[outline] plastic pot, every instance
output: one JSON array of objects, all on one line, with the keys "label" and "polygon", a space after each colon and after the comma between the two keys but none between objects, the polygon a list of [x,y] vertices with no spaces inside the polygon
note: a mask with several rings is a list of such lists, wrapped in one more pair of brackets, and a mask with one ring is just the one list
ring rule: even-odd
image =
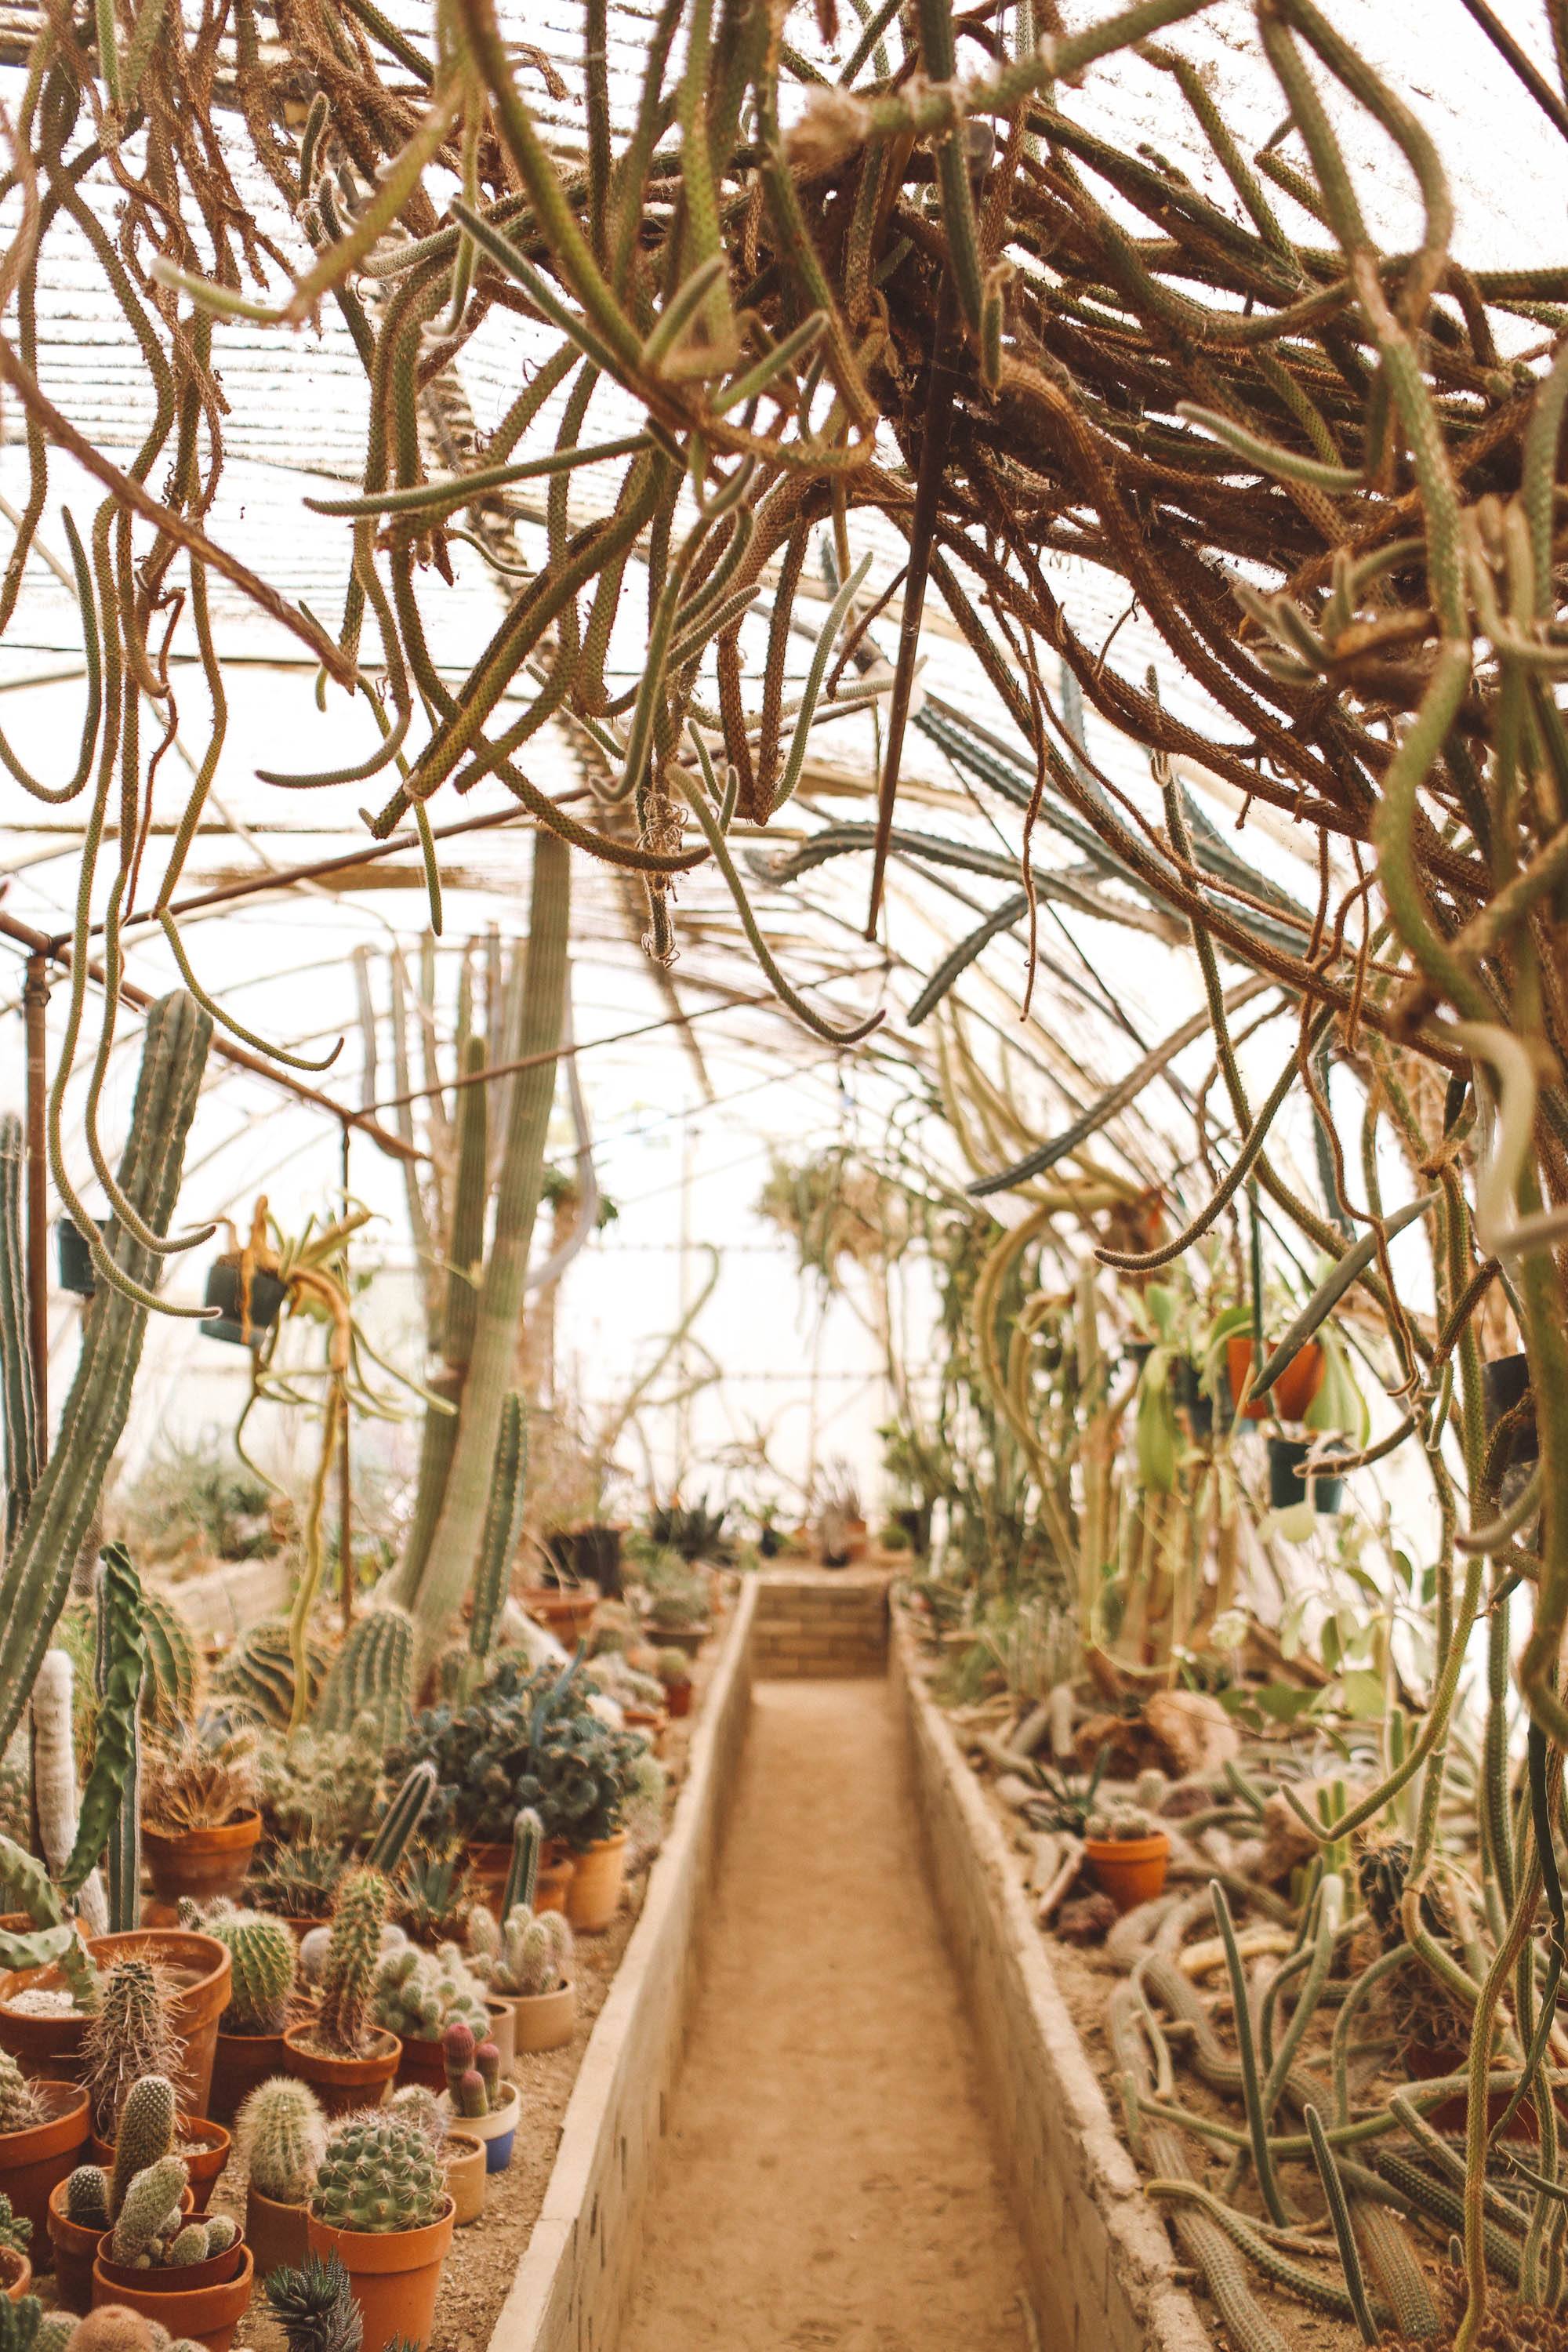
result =
[{"label": "plastic pot", "polygon": [[258,2278],[263,2281],[275,2270],[284,2266],[298,2268],[304,2263],[309,2250],[306,2205],[284,2202],[266,2197],[251,2183],[247,2185],[245,2237],[251,2249]]},{"label": "plastic pot", "polygon": [[216,1897],[239,1895],[262,1830],[259,1813],[253,1811],[220,1826],[170,1833],[142,1822],[140,1840],[156,1897],[174,1905],[186,1897],[201,1904]]},{"label": "plastic pot", "polygon": [[341,2057],[311,2047],[312,2020],[288,2028],[283,2037],[286,2071],[312,2086],[326,2116],[332,2118],[365,2106],[380,2105],[397,2071],[403,2045],[398,2036],[380,2027],[374,2030],[375,2047],[365,2057]]},{"label": "plastic pot", "polygon": [[26,2129],[0,2135],[0,2192],[8,2197],[14,2213],[31,2223],[30,2256],[40,2272],[48,2266],[47,2219],[52,2190],[77,2167],[89,2131],[88,2093],[80,2085],[44,2080],[36,2084],[36,2095],[47,2119]]},{"label": "plastic pot", "polygon": [[[71,1217],[63,1214],[57,1223],[57,1247],[58,1281],[61,1290],[89,1300],[96,1293],[95,1269],[89,1244],[83,1234]],[[100,1236],[108,1236],[112,1221],[107,1218],[94,1220]]]},{"label": "plastic pot", "polygon": [[[94,2260],[92,2294],[94,2307],[106,2304],[122,2304],[162,2324],[174,2337],[184,2337],[205,2345],[210,2352],[228,2352],[237,2326],[249,2304],[255,2275],[251,2249],[241,2240],[238,2272],[230,2280],[195,2289],[170,2289],[111,2284],[104,2275],[101,2259]],[[133,2275],[145,2280],[155,2273],[140,2273]]]},{"label": "plastic pot", "polygon": [[476,2221],[483,2210],[486,2200],[488,2176],[484,2144],[468,2131],[454,2129],[447,2132],[445,2149],[447,2189],[454,2203],[454,2225],[460,2227]]},{"label": "plastic pot", "polygon": [[[1531,1397],[1531,1381],[1528,1357],[1521,1352],[1482,1363],[1483,1406],[1485,1424],[1489,1436],[1506,1414]],[[1536,1461],[1540,1450],[1533,1409],[1510,1433],[1503,1470]]]},{"label": "plastic pot", "polygon": [[90,1957],[104,1970],[121,1957],[145,1957],[158,1963],[175,1985],[169,2015],[184,2047],[184,2058],[175,2080],[181,2112],[190,2119],[205,2117],[207,2114],[218,2022],[231,1998],[232,1964],[227,1948],[215,1937],[177,1928],[144,1928],[92,1939],[88,1947]]},{"label": "plastic pot", "polygon": [[1168,1833],[1160,1831],[1141,1839],[1084,1840],[1085,1858],[1099,1886],[1124,1914],[1158,1896],[1163,1890],[1169,1864],[1171,1847]]},{"label": "plastic pot", "polygon": [[[471,1843],[467,1850],[469,1875],[487,1907],[498,1917],[510,1868],[513,1849],[510,1843]],[[575,1861],[560,1840],[547,1841],[538,1870],[533,1907],[536,1913],[552,1910],[564,1913]]]},{"label": "plastic pot", "polygon": [[262,2081],[287,2072],[282,2034],[246,2035],[220,2032],[216,2035],[208,2114],[221,2123],[231,2123],[246,2097]]},{"label": "plastic pot", "polygon": [[0,2247],[0,2285],[6,2298],[12,2301],[18,2301],[30,2291],[33,2278],[32,2264],[27,2255],[8,2247]]},{"label": "plastic pot", "polygon": [[346,2268],[363,2322],[363,2352],[383,2352],[394,2337],[404,2336],[416,2345],[428,2343],[442,2267],[450,2247],[455,2220],[454,2200],[448,2195],[443,2217],[423,2228],[405,2231],[369,2232],[334,2229],[308,2213],[307,2224],[310,2251],[324,2260],[334,2252]]},{"label": "plastic pot", "polygon": [[287,1286],[271,1273],[254,1267],[250,1285],[247,1320],[242,1293],[241,1266],[237,1255],[218,1258],[208,1269],[205,1295],[205,1306],[220,1310],[197,1327],[207,1338],[236,1345],[256,1345],[262,1332],[275,1325],[287,1294]]},{"label": "plastic pot", "polygon": [[531,1996],[512,1996],[510,2004],[514,2019],[516,2047],[521,2053],[539,2053],[567,2046],[575,2036],[578,2005],[576,1983],[567,1982],[552,1991]]},{"label": "plastic pot", "polygon": [[473,2136],[484,2144],[488,2173],[505,2171],[510,2163],[521,2111],[521,2095],[516,2084],[504,2084],[502,2105],[492,2113],[482,2116],[459,2115],[455,2111],[449,2092],[441,2094],[441,2113],[451,2127]]},{"label": "plastic pot", "polygon": [[1268,1441],[1268,1464],[1271,1508],[1287,1510],[1310,1496],[1314,1509],[1321,1515],[1335,1515],[1342,1507],[1344,1477],[1320,1470],[1308,1480],[1300,1475],[1315,1441],[1270,1434]]},{"label": "plastic pot", "polygon": [[608,1928],[617,1914],[624,1886],[627,1840],[624,1830],[605,1840],[597,1841],[578,1855],[566,1895],[565,1915],[571,1927],[577,1932],[600,1932]]},{"label": "plastic pot", "polygon": [[154,2275],[169,2281],[177,2277],[183,2290],[195,2290],[232,2281],[240,2268],[245,2242],[242,2235],[228,2248],[198,2263],[155,2271],[114,2260],[112,2253],[112,2231],[101,2233],[94,2273],[112,2287],[143,2285]]},{"label": "plastic pot", "polygon": [[[198,2215],[205,2213],[217,2181],[226,2167],[232,2149],[231,2136],[225,2126],[208,2118],[189,2116],[177,2114],[175,2127],[176,2149],[185,2162],[191,2210]],[[111,2171],[115,2157],[115,2147],[94,2135],[90,2143],[90,2161]],[[199,2152],[190,2155],[185,2148],[196,2143]]]}]

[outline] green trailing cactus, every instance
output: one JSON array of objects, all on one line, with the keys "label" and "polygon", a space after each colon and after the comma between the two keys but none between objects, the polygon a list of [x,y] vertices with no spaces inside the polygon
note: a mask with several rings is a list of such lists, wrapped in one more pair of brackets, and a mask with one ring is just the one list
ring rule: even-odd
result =
[{"label": "green trailing cactus", "polygon": [[367,2046],[372,2028],[371,2003],[389,1899],[388,1883],[379,1872],[361,1867],[347,1874],[339,1892],[321,1981],[317,2035],[323,2049],[357,2056]]},{"label": "green trailing cactus", "polygon": [[310,2207],[321,2221],[336,2229],[374,2233],[409,2231],[427,2226],[439,2219],[447,2202],[444,2167],[438,2153],[417,2126],[386,2109],[347,2116],[330,2132]]},{"label": "green trailing cactus", "polygon": [[25,1139],[23,1125],[14,1113],[0,1114],[0,1423],[4,1426],[5,1502],[4,1534],[5,1550],[14,1543],[43,1465],[43,1441],[29,1333],[27,1268],[23,1226]]},{"label": "green trailing cactus", "polygon": [[281,2203],[302,2204],[310,2193],[326,2144],[326,2126],[319,2102],[308,2084],[281,2074],[258,2084],[241,2106],[237,2120],[237,2136],[253,2185],[266,2197]]},{"label": "green trailing cactus", "polygon": [[320,1732],[343,1732],[362,1716],[373,1716],[381,1745],[403,1737],[412,1711],[415,1665],[415,1627],[407,1613],[390,1604],[374,1609],[353,1627],[335,1660],[313,1714],[313,1727]]},{"label": "green trailing cactus", "polygon": [[139,1717],[147,1655],[144,1598],[139,1577],[123,1545],[111,1542],[100,1555],[95,1672],[97,1703],[93,1761],[82,1797],[77,1841],[64,1875],[65,1892],[73,1892],[107,1847],[106,1874],[110,1932],[121,1934],[136,1927],[140,1918],[140,1768]]},{"label": "green trailing cactus", "polygon": [[7,2053],[0,2052],[0,2136],[29,2129],[44,2119],[42,2107],[32,2084],[22,2074],[14,2058]]},{"label": "green trailing cactus", "polygon": [[264,2291],[272,2312],[286,2338],[288,2352],[358,2352],[363,2337],[363,2316],[353,2294],[352,2280],[335,2252],[325,2259],[311,2254],[299,2269],[285,2265],[274,2269],[264,2281]]},{"label": "green trailing cactus", "polygon": [[177,2101],[174,2083],[165,2074],[149,2074],[131,2086],[121,2105],[114,2141],[114,2160],[108,2182],[107,2198],[110,2220],[117,2220],[133,2179],[173,2154],[176,2125]]},{"label": "green trailing cactus", "polygon": [[423,1761],[411,1767],[388,1803],[365,1857],[366,1864],[390,1876],[396,1872],[435,1791],[437,1778],[434,1764]]},{"label": "green trailing cactus", "polygon": [[105,2139],[117,2137],[124,2113],[139,2094],[143,2101],[174,2095],[169,2083],[182,2063],[183,2048],[170,2015],[170,1982],[153,1960],[134,1954],[116,1960],[104,1979],[100,2003],[89,2021],[83,2039],[83,2078],[89,2092],[96,2127]]},{"label": "green trailing cactus", "polygon": [[490,1655],[499,1612],[508,1594],[511,1564],[521,1532],[524,1507],[528,1446],[523,1399],[518,1391],[508,1391],[503,1402],[492,1468],[490,1496],[484,1524],[475,1580],[468,1646],[474,1660],[482,1664]]},{"label": "green trailing cactus", "polygon": [[298,1946],[291,1931],[283,1921],[257,1911],[232,1911],[205,1918],[203,1930],[226,1946],[231,1959],[231,2001],[221,2021],[223,2032],[243,2035],[278,2034],[286,2023],[298,1970]]},{"label": "green trailing cactus", "polygon": [[[104,1476],[123,1430],[144,1338],[148,1307],[119,1288],[102,1283],[83,1315],[80,1353],[50,1456],[37,1479],[0,1574],[0,1749],[10,1741],[68,1591],[70,1576],[100,1502]],[[182,990],[160,1000],[148,1013],[141,1070],[118,1181],[148,1229],[165,1235],[177,1195],[184,1149],[211,1036],[211,1018]],[[162,1262],[116,1217],[106,1242],[118,1268],[145,1290]]]},{"label": "green trailing cactus", "polygon": [[501,1904],[502,1917],[509,1916],[519,1906],[531,1910],[536,1897],[538,1874],[544,1841],[543,1822],[537,1810],[526,1805],[519,1810],[512,1829],[512,1853]]}]

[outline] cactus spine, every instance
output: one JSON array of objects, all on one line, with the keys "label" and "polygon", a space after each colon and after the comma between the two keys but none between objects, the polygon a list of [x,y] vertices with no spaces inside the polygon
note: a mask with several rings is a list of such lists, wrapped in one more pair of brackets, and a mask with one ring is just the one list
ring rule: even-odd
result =
[{"label": "cactus spine", "polygon": [[474,1661],[482,1662],[489,1655],[497,1619],[510,1585],[510,1566],[521,1532],[524,1505],[527,1460],[527,1433],[521,1393],[512,1391],[504,1398],[492,1471],[490,1494],[479,1550],[469,1632],[469,1651]]},{"label": "cactus spine", "polygon": [[[54,1453],[39,1475],[0,1575],[0,1750],[15,1731],[68,1592],[72,1570],[97,1509],[105,1473],[124,1428],[150,1310],[121,1290],[103,1284],[83,1314],[81,1352],[63,1410]],[[187,1136],[211,1035],[211,1020],[183,990],[160,1000],[149,1012],[139,1081],[119,1175],[120,1187],[152,1231],[165,1234],[174,1210]],[[122,1272],[145,1287],[155,1276],[161,1261],[116,1219],[107,1238],[110,1252]]]},{"label": "cactus spine", "polygon": [[439,2218],[446,2202],[444,2165],[437,2150],[418,2126],[392,2112],[373,2110],[345,2118],[330,2133],[311,2203],[312,2211],[331,2227],[366,2232],[405,2231],[426,2226]]},{"label": "cactus spine", "polygon": [[222,2022],[224,2032],[245,2035],[267,2035],[279,2033],[286,2021],[298,1970],[298,1946],[286,1924],[259,1912],[239,1911],[208,1919],[204,1929],[226,1946],[231,1956],[231,1999]]},{"label": "cactus spine", "polygon": [[142,1620],[147,1652],[143,1710],[158,1729],[168,1730],[195,1721],[200,1684],[195,1638],[188,1620],[174,1602],[144,1588],[142,1596]]},{"label": "cactus spine", "polygon": [[366,1865],[390,1875],[395,1874],[437,1786],[436,1766],[427,1759],[413,1766],[389,1801],[365,1858]]},{"label": "cactus spine", "polygon": [[280,2203],[303,2203],[308,2197],[326,2144],[325,2122],[318,2101],[307,2084],[284,2075],[260,2083],[246,2100],[237,2116],[237,2132],[252,2184],[265,2196]]},{"label": "cactus spine", "polygon": [[14,1542],[42,1467],[43,1454],[34,1366],[28,1340],[28,1286],[23,1225],[24,1129],[16,1114],[0,1114],[0,1420],[4,1423],[5,1507],[3,1533],[6,1551]]},{"label": "cactus spine", "polygon": [[364,2048],[369,2034],[371,2000],[389,1896],[387,1882],[378,1871],[361,1867],[346,1876],[338,1898],[322,1978],[318,2034],[324,2048],[356,2055]]},{"label": "cactus spine", "polygon": [[512,1837],[512,1853],[501,1905],[501,1918],[506,1919],[519,1906],[531,1911],[535,1902],[538,1872],[543,1845],[543,1827],[541,1816],[532,1807],[524,1807],[515,1816]]},{"label": "cactus spine", "polygon": [[411,1714],[414,1691],[415,1629],[406,1612],[391,1605],[373,1610],[352,1629],[335,1660],[312,1720],[319,1731],[343,1732],[363,1713],[374,1715],[381,1745],[388,1744],[403,1736]]},{"label": "cactus spine", "polygon": [[116,2135],[114,2161],[108,2186],[109,2218],[117,2220],[134,2178],[172,2156],[176,2121],[176,2097],[172,2081],[165,2075],[152,2074],[132,2084],[121,2105]]}]

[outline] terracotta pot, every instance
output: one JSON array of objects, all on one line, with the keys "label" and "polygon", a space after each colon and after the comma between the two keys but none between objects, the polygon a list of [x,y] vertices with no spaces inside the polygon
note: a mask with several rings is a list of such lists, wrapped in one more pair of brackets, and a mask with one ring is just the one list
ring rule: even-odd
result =
[{"label": "terracotta pot", "polygon": [[655,1626],[650,1629],[650,1638],[656,1641],[659,1648],[676,1648],[694,1659],[712,1629],[709,1622],[679,1627]]},{"label": "terracotta pot", "polygon": [[454,2201],[454,2225],[461,2227],[478,2219],[486,2202],[488,2175],[484,2145],[469,2132],[454,2130],[447,2132],[445,2147],[447,2190]]},{"label": "terracotta pot", "polygon": [[228,2033],[219,2030],[216,2039],[208,2112],[216,2121],[231,2123],[247,2095],[262,2081],[286,2072],[282,2033],[254,2035]]},{"label": "terracotta pot", "polygon": [[[1321,1385],[1327,1366],[1321,1342],[1310,1339],[1300,1349],[1266,1397],[1254,1397],[1245,1409],[1243,1418],[1260,1421],[1272,1413],[1287,1423],[1301,1421]],[[1233,1398],[1237,1397],[1253,1361],[1253,1343],[1250,1335],[1231,1335],[1226,1341],[1227,1374]]]},{"label": "terracotta pot", "polygon": [[310,2047],[308,2038],[313,2029],[310,2021],[288,2028],[283,2037],[286,2070],[312,2086],[326,2116],[332,2118],[361,2107],[381,2105],[398,2067],[403,2044],[396,2035],[381,2028],[374,2029],[376,2045],[370,2055],[361,2058],[338,2057]]},{"label": "terracotta pot", "polygon": [[329,2227],[312,2213],[308,2216],[309,2249],[322,2259],[335,2252],[348,2272],[363,2322],[363,2352],[381,2352],[397,2336],[421,2346],[429,2340],[441,2271],[451,2243],[454,2223],[454,2201],[448,2195],[445,2215],[420,2230],[386,2232],[351,2231]]},{"label": "terracotta pot", "polygon": [[525,1587],[515,1596],[527,1613],[556,1635],[568,1649],[574,1647],[588,1628],[599,1598],[598,1593],[547,1586]]},{"label": "terracotta pot", "polygon": [[438,2092],[445,2086],[446,2078],[443,2048],[440,2039],[402,2038],[395,2081],[399,2087],[410,2084],[421,2085]]},{"label": "terracotta pot", "polygon": [[27,2255],[8,2247],[0,2247],[0,2284],[6,2298],[14,2302],[18,2301],[30,2291],[33,2274],[31,2263]]},{"label": "terracotta pot", "polygon": [[[177,2273],[168,2268],[161,2273],[163,2280],[172,2283],[177,2274],[180,2291],[196,2290],[231,2281],[239,2270],[246,2245],[242,2235],[227,2249],[201,2262],[179,2266]],[[112,2231],[100,2233],[94,2282],[100,2278],[111,2287],[146,2285],[150,2278],[160,2274],[142,2267],[116,2261],[112,2254]]]},{"label": "terracotta pot", "polygon": [[142,1847],[156,1896],[163,1902],[176,1904],[186,1896],[198,1902],[239,1895],[262,1830],[259,1813],[252,1811],[224,1825],[170,1833],[143,1823],[141,1830]]},{"label": "terracotta pot", "polygon": [[258,2278],[264,2281],[275,2269],[283,2266],[299,2268],[308,2254],[307,2211],[305,2205],[282,2202],[265,2197],[251,2181],[247,2188],[245,2234],[252,2251]]},{"label": "terracotta pot", "polygon": [[88,2092],[79,2085],[40,2080],[35,2092],[47,2120],[26,2129],[0,2135],[0,2192],[9,2198],[13,2212],[31,2223],[30,2251],[38,2270],[47,2268],[48,2244],[47,2227],[51,2191],[75,2168],[89,2134]]},{"label": "terracotta pot", "polygon": [[[186,2163],[191,2210],[199,2215],[206,2212],[214,2189],[228,2162],[232,2147],[231,2136],[226,2127],[208,2118],[176,2115],[176,2149]],[[112,2171],[115,2146],[92,2136],[90,2161]],[[198,2143],[200,2153],[188,2154],[183,2143]]]},{"label": "terracotta pot", "polygon": [[[491,1913],[499,1916],[513,1855],[510,1843],[469,1843],[467,1853],[469,1874],[476,1890]],[[574,1869],[574,1860],[561,1841],[552,1840],[545,1844],[537,1875],[533,1911],[566,1911],[568,1891]]]},{"label": "terracotta pot", "polygon": [[60,2180],[50,2192],[47,2211],[47,2232],[53,2256],[56,2302],[68,2311],[84,2315],[91,2306],[93,2264],[101,2231],[96,2225],[73,2222],[65,2211],[65,2179]]},{"label": "terracotta pot", "polygon": [[72,2011],[56,2015],[41,2015],[17,2011],[11,2005],[16,1994],[25,1990],[63,1988],[64,1981],[58,1967],[0,1972],[0,2046],[16,2060],[25,2076],[79,2080],[82,2064],[82,2044],[87,2021],[84,2013]]},{"label": "terracotta pot", "polygon": [[598,1932],[608,1928],[616,1916],[624,1885],[627,1841],[625,1831],[595,1843],[577,1857],[566,1900],[566,1916],[574,1931]]},{"label": "terracotta pot", "polygon": [[144,1956],[159,1962],[176,1985],[169,2015],[185,2051],[175,2082],[182,2113],[192,2119],[207,2115],[218,2021],[230,2000],[232,1969],[227,1948],[215,1937],[178,1929],[141,1929],[90,1940],[88,1951],[101,1969],[121,1957]]},{"label": "terracotta pot", "polygon": [[513,2003],[510,1998],[487,1996],[485,2004],[490,2019],[489,2039],[498,2050],[503,2075],[510,2075],[517,2055],[516,2023]]},{"label": "terracotta pot", "polygon": [[505,2171],[511,2159],[517,2127],[521,2116],[521,2095],[515,2084],[504,2084],[502,2105],[497,2111],[482,2116],[458,2115],[449,2093],[442,2093],[441,2112],[448,2126],[473,2137],[484,2143],[488,2173]]},{"label": "terracotta pot", "polygon": [[1159,1895],[1163,1887],[1170,1857],[1169,1834],[1159,1832],[1140,1839],[1099,1840],[1084,1839],[1084,1853],[1097,1884],[1112,1900],[1123,1914]]},{"label": "terracotta pot", "polygon": [[514,1996],[512,2001],[517,2051],[524,2053],[542,2053],[568,2046],[575,2034],[577,2020],[577,1990],[574,1982],[569,1982],[550,1992],[531,1996]]},{"label": "terracotta pot", "polygon": [[236,2328],[249,2304],[254,2280],[254,2262],[249,2247],[241,2242],[239,2273],[229,2281],[193,2290],[181,2291],[111,2284],[103,2277],[101,2262],[95,2260],[92,2284],[93,2305],[122,2304],[159,2322],[174,2336],[204,2344],[209,2352],[228,2352]]},{"label": "terracotta pot", "polygon": [[666,1685],[666,1704],[669,1717],[673,1719],[680,1719],[689,1717],[693,1697],[693,1685],[689,1681]]},{"label": "terracotta pot", "polygon": [[662,1755],[668,1717],[666,1708],[652,1709],[627,1704],[622,1709],[624,1724],[628,1730],[639,1732],[645,1736],[655,1757]]}]

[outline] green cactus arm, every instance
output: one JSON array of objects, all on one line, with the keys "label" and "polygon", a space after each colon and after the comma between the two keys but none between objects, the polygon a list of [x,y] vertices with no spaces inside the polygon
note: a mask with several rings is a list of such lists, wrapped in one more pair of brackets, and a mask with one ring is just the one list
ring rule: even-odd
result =
[{"label": "green cactus arm", "polygon": [[92,1764],[80,1801],[77,1838],[59,1878],[66,1897],[75,1896],[108,1845],[110,1928],[114,1933],[136,1926],[139,1910],[137,1811],[138,1713],[147,1652],[142,1626],[142,1590],[139,1577],[123,1545],[112,1543],[104,1549],[99,1591],[98,1700]]},{"label": "green cactus arm", "polygon": [[[148,1308],[119,1289],[102,1286],[83,1317],[81,1351],[55,1444],[0,1576],[0,1749],[15,1733],[38,1666],[68,1591],[70,1574],[98,1506],[104,1476],[123,1430],[145,1334]],[[148,1224],[165,1232],[174,1213],[187,1137],[212,1032],[211,1021],[186,993],[177,991],[154,1003],[148,1015],[141,1070],[119,1181]],[[144,1286],[159,1262],[126,1231],[111,1228],[110,1245],[120,1267]]]},{"label": "green cactus arm", "polygon": [[438,1784],[435,1765],[426,1759],[412,1767],[389,1801],[365,1858],[366,1865],[390,1874],[395,1872]]},{"label": "green cactus arm", "polygon": [[511,1390],[504,1399],[493,1464],[490,1494],[480,1545],[469,1633],[469,1649],[473,1658],[483,1661],[489,1654],[497,1618],[506,1594],[511,1562],[522,1525],[528,1452],[527,1426],[521,1393]]},{"label": "green cactus arm", "polygon": [[535,1902],[537,1877],[543,1841],[543,1825],[540,1814],[531,1807],[521,1808],[513,1821],[512,1853],[500,1909],[502,1922],[510,1922],[513,1911],[521,1906],[531,1912]]}]

